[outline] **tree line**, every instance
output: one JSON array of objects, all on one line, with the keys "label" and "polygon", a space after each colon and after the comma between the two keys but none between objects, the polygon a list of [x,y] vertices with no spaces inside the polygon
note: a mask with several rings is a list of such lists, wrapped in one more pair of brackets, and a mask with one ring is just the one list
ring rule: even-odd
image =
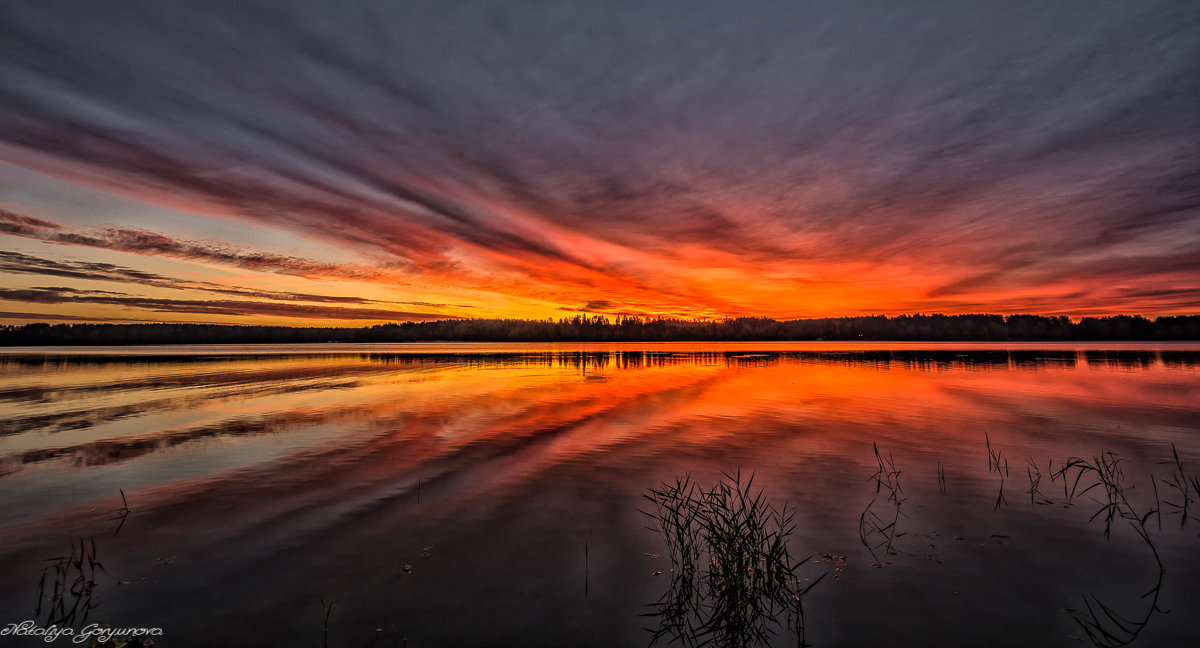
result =
[{"label": "tree line", "polygon": [[395,323],[354,328],[151,323],[143,324],[34,324],[0,327],[0,346],[182,344],[427,342],[444,341],[520,342],[749,341],[836,340],[1019,341],[1200,340],[1200,315],[1147,318],[1137,315],[1085,317],[1075,323],[1065,316],[1009,315],[921,315],[845,317],[790,320],[745,317],[713,321],[666,318],[587,316],[540,320],[500,319],[464,319]]}]

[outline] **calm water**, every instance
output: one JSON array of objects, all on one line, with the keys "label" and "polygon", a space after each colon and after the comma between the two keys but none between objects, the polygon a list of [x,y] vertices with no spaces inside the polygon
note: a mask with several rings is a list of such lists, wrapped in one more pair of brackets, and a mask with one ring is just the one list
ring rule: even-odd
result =
[{"label": "calm water", "polygon": [[[0,355],[0,624],[52,618],[57,568],[69,587],[88,561],[65,567],[79,542],[101,562],[90,591],[60,596],[62,609],[92,605],[87,622],[163,628],[157,646],[325,645],[326,613],[328,646],[645,646],[661,617],[646,616],[677,576],[642,494],[685,473],[704,486],[739,468],[773,501],[797,508],[791,554],[814,557],[796,572],[802,580],[827,576],[804,597],[805,640],[816,646],[903,645],[1088,645],[1089,606],[1144,623],[1132,646],[1182,646],[1200,636],[1200,493],[1190,490],[1189,521],[1176,507],[1185,500],[1169,483],[1182,463],[1184,481],[1200,474],[1200,346],[839,344],[462,345],[49,349],[12,349]],[[1118,458],[1123,497],[1106,539],[1103,486],[1069,497],[1077,473],[1081,492],[1095,476],[1077,467],[1065,479],[1052,477],[1072,456],[1094,463]],[[898,472],[880,487],[873,443]],[[772,645],[797,646],[794,628],[782,622]]]}]

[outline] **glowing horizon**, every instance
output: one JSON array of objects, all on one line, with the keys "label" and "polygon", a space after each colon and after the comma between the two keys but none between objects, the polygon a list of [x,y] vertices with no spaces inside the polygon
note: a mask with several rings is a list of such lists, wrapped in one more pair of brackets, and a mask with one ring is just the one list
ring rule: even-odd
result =
[{"label": "glowing horizon", "polygon": [[50,3],[15,8],[1,25],[0,67],[7,80],[0,109],[0,322],[150,321],[329,326],[467,317],[555,318],[580,314],[713,318],[757,316],[785,319],[867,315],[995,313],[1080,316],[1200,314],[1200,128],[1185,116],[1200,108],[1200,47],[1188,30],[1198,17],[1187,6],[1163,2],[1139,7],[1054,6],[1026,13],[984,4],[867,13],[836,4],[810,12],[743,8],[735,18],[713,7],[684,15],[652,8],[583,8],[547,13],[519,6],[481,10],[477,14],[365,4],[341,12],[322,7],[186,8],[131,2],[96,11]]}]

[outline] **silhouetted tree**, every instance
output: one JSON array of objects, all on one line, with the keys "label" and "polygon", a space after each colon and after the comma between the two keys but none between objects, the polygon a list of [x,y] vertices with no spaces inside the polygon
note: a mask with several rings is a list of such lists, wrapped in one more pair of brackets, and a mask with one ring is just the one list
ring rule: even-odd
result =
[{"label": "silhouetted tree", "polygon": [[1150,320],[1141,316],[1086,317],[1074,324],[1066,316],[1048,317],[1033,315],[922,315],[872,316],[777,321],[769,318],[741,317],[719,321],[621,316],[614,321],[605,316],[576,316],[557,320],[465,319],[394,323],[356,328],[209,325],[201,324],[34,324],[0,327],[0,346],[48,345],[233,344],[264,343],[471,341],[573,342],[580,341],[897,340],[982,341],[1035,340],[1055,341],[1114,340],[1200,340],[1200,316],[1168,316]]}]

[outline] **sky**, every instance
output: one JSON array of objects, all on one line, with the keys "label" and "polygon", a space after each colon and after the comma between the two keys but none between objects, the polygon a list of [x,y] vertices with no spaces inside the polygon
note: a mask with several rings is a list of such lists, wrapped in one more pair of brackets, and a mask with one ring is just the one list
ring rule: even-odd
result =
[{"label": "sky", "polygon": [[794,318],[902,313],[1200,314],[1200,2],[1186,1],[926,2],[502,2],[169,2],[0,1],[0,323],[146,321],[349,326],[463,317],[557,318],[577,315]]}]

